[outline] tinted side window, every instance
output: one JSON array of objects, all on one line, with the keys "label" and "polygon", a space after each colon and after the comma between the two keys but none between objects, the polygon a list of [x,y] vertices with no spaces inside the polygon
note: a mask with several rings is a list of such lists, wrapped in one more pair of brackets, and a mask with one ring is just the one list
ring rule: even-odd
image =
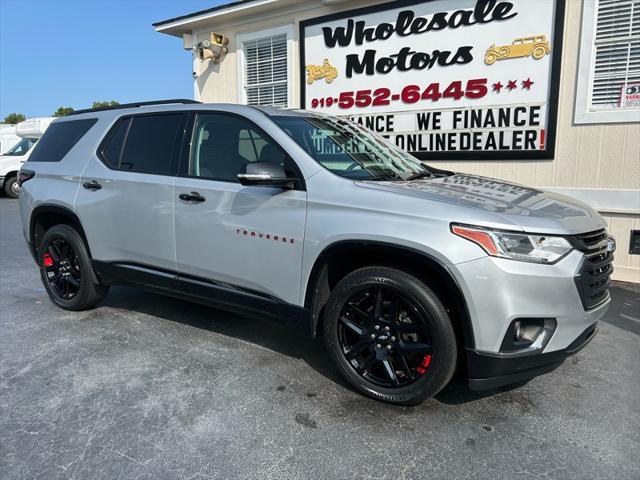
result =
[{"label": "tinted side window", "polygon": [[249,129],[244,129],[239,131],[239,152],[243,157],[248,159],[251,162],[259,160],[262,149],[268,142],[253,130]]},{"label": "tinted side window", "polygon": [[239,118],[217,114],[198,114],[194,126],[188,175],[237,182],[237,175],[246,164],[252,162],[268,162],[284,165],[286,157],[278,145],[260,135],[249,122]]},{"label": "tinted side window", "polygon": [[123,144],[131,119],[132,118],[125,118],[119,120],[115,126],[112,129],[101,151],[101,158],[113,168],[119,168]]},{"label": "tinted side window", "polygon": [[97,119],[84,119],[82,120],[77,120],[54,123],[49,126],[41,138],[33,148],[31,155],[28,160],[30,162],[60,162],[64,157],[97,121]]},{"label": "tinted side window", "polygon": [[167,175],[173,174],[176,169],[180,141],[182,137],[184,118],[182,114],[161,114],[155,115],[134,116],[128,133],[122,153],[119,168],[134,172]]}]

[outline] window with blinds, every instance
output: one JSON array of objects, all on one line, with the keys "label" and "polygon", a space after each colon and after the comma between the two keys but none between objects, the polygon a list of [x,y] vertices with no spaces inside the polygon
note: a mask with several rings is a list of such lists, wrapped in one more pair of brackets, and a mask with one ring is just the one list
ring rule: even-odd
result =
[{"label": "window with blinds", "polygon": [[247,105],[288,107],[287,62],[287,34],[282,34],[243,42],[245,70],[244,81],[245,97]]},{"label": "window with blinds", "polygon": [[616,109],[626,106],[621,104],[622,92],[628,89],[640,84],[640,0],[598,0],[596,6],[594,32],[594,45],[592,63],[591,99],[590,106],[592,111]]}]

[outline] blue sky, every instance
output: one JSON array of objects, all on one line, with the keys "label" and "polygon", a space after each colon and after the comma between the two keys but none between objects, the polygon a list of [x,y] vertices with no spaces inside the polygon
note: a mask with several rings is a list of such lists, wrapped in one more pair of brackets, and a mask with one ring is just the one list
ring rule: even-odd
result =
[{"label": "blue sky", "polygon": [[10,112],[20,112],[29,117],[50,115],[60,106],[70,106],[77,109],[90,107],[93,100],[117,100],[121,103],[166,98],[193,98],[191,54],[182,49],[181,39],[154,32],[152,23],[211,7],[229,1],[223,0],[0,0],[0,121]]}]

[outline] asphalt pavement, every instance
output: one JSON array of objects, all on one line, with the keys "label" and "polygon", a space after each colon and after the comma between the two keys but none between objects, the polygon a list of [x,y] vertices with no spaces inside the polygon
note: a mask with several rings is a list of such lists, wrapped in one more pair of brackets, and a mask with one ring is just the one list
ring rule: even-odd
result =
[{"label": "asphalt pavement", "polygon": [[401,408],[373,401],[352,391],[339,376],[319,341],[302,339],[267,323],[136,289],[113,288],[104,305],[92,311],[73,313],[56,308],[48,299],[22,237],[16,200],[0,198],[0,479],[366,479],[640,479],[640,287],[617,282],[612,289],[613,304],[590,345],[553,372],[518,387],[480,394],[469,391],[463,381],[456,380],[435,398],[417,407]]}]

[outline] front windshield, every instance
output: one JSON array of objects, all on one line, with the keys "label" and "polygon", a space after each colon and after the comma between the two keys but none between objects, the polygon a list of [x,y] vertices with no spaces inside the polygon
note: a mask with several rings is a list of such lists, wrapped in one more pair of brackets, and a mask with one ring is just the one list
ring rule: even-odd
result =
[{"label": "front windshield", "polygon": [[358,124],[347,119],[312,115],[306,116],[272,116],[271,118],[279,126],[313,158],[324,167],[336,174],[346,178],[366,180],[407,180],[430,175],[429,169],[412,156],[385,139]]},{"label": "front windshield", "polygon": [[21,156],[26,154],[36,142],[38,139],[32,139],[26,138],[23,139],[6,152],[4,155],[13,156]]}]

